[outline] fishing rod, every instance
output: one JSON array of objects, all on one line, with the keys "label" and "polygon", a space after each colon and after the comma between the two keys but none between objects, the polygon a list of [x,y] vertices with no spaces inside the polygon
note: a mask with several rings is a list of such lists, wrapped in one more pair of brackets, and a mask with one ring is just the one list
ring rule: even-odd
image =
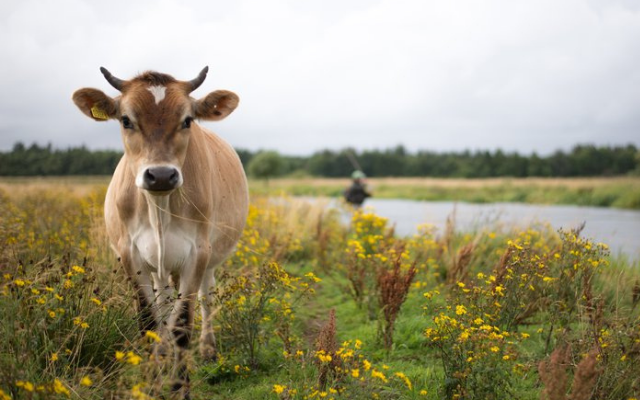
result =
[{"label": "fishing rod", "polygon": [[355,157],[355,156],[351,150],[347,150],[346,153],[347,157],[351,163],[355,170],[363,171],[357,160]]}]

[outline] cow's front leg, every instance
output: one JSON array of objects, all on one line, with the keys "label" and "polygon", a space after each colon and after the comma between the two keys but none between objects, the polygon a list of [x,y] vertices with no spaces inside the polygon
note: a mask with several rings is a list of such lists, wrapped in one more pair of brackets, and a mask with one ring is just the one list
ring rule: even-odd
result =
[{"label": "cow's front leg", "polygon": [[155,303],[155,295],[149,273],[143,270],[143,262],[129,251],[129,246],[125,245],[123,249],[119,252],[119,259],[133,285],[136,295],[136,303],[138,311],[138,323],[141,334],[143,334],[147,331],[153,331],[158,328],[159,320]]},{"label": "cow's front leg", "polygon": [[210,258],[210,248],[208,244],[205,246],[198,246],[196,258],[194,265],[185,265],[180,277],[178,296],[170,317],[168,326],[176,345],[176,364],[175,364],[177,380],[173,386],[173,390],[182,392],[185,399],[189,399],[189,379],[186,361],[185,354],[188,349],[191,337],[193,327],[194,313],[198,290]]},{"label": "cow's front leg", "polygon": [[205,272],[199,290],[199,297],[202,321],[202,325],[199,349],[202,357],[205,361],[215,361],[216,357],[215,339],[211,317],[212,297],[211,293],[215,286],[214,268],[208,268]]}]

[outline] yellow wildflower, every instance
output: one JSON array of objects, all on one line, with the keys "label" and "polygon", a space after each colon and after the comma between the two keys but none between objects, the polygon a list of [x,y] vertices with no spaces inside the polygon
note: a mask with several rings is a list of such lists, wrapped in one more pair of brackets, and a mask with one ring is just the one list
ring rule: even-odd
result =
[{"label": "yellow wildflower", "polygon": [[142,361],[142,357],[141,357],[137,355],[131,351],[130,350],[127,354],[127,362],[133,365],[137,365]]},{"label": "yellow wildflower", "polygon": [[363,366],[365,370],[366,371],[370,370],[371,366],[371,363],[367,360],[363,360]]},{"label": "yellow wildflower", "polygon": [[161,338],[160,337],[156,332],[147,330],[145,333],[145,336],[151,339],[156,342],[161,342]]},{"label": "yellow wildflower", "polygon": [[58,360],[58,354],[59,353],[55,352],[51,354],[51,361],[54,362]]},{"label": "yellow wildflower", "polygon": [[33,392],[34,388],[34,386],[31,382],[27,381],[17,381],[16,384],[17,387],[20,387],[29,392]]},{"label": "yellow wildflower", "polygon": [[97,305],[99,306],[103,303],[100,300],[94,297],[93,296],[90,300]]},{"label": "yellow wildflower", "polygon": [[37,289],[33,288],[31,289],[31,293],[35,295],[39,295],[40,293],[41,292]]},{"label": "yellow wildflower", "polygon": [[116,360],[120,361],[124,359],[125,355],[125,353],[120,351],[116,351],[115,354],[115,356]]},{"label": "yellow wildflower", "polygon": [[286,388],[286,386],[282,385],[274,384],[273,387],[273,392],[277,393],[275,394],[279,394],[283,393]]},{"label": "yellow wildflower", "polygon": [[49,310],[48,313],[49,317],[51,318],[55,318],[56,314],[53,310]]},{"label": "yellow wildflower", "polygon": [[131,390],[132,397],[135,399],[144,400],[151,400],[153,399],[141,390],[146,386],[143,384],[135,384]]},{"label": "yellow wildflower", "polygon": [[70,392],[69,391],[60,380],[56,378],[54,381],[53,386],[53,390],[58,394],[62,394],[68,397],[70,396]]},{"label": "yellow wildflower", "polygon": [[373,371],[372,369],[371,375],[373,378],[377,378],[381,380],[386,383],[388,382],[388,380],[384,374],[374,369]]},{"label": "yellow wildflower", "polygon": [[425,389],[421,390],[419,394],[422,396],[426,396],[428,394],[427,390],[423,390]]},{"label": "yellow wildflower", "polygon": [[0,390],[0,400],[11,400],[11,397],[7,394],[1,389]]},{"label": "yellow wildflower", "polygon": [[73,271],[75,271],[77,273],[81,274],[85,273],[85,269],[77,265],[72,267]]},{"label": "yellow wildflower", "polygon": [[317,356],[320,361],[324,363],[327,362],[331,362],[332,360],[332,359],[331,355],[323,354],[324,353],[319,353]]},{"label": "yellow wildflower", "polygon": [[457,315],[463,315],[467,313],[467,311],[464,305],[457,305],[456,307],[456,311],[455,311]]},{"label": "yellow wildflower", "polygon": [[409,379],[404,373],[400,372],[396,372],[394,375],[403,381],[409,390],[412,390],[412,385]]},{"label": "yellow wildflower", "polygon": [[493,352],[498,352],[500,350],[499,347],[495,346],[494,346],[489,349]]},{"label": "yellow wildflower", "polygon": [[21,279],[17,279],[13,281],[16,286],[23,287],[25,285],[25,281]]},{"label": "yellow wildflower", "polygon": [[359,369],[352,369],[351,374],[352,377],[354,378],[358,378],[360,375]]},{"label": "yellow wildflower", "polygon": [[312,273],[314,272],[310,272],[306,274],[305,273],[305,277],[307,277],[316,282],[316,283],[321,281],[321,279],[315,276],[316,275]]},{"label": "yellow wildflower", "polygon": [[87,376],[85,376],[81,379],[80,384],[80,385],[84,386],[89,387],[93,384],[92,380]]}]

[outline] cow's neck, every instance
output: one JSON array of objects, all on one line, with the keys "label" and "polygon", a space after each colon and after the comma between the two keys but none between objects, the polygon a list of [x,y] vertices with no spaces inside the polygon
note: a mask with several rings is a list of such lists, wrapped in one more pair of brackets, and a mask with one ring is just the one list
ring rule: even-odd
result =
[{"label": "cow's neck", "polygon": [[171,221],[170,199],[170,195],[164,196],[153,196],[145,194],[148,204],[149,220],[156,238],[158,252],[157,257],[158,263],[157,268],[158,278],[161,280],[168,279],[167,272],[165,268],[165,233]]}]

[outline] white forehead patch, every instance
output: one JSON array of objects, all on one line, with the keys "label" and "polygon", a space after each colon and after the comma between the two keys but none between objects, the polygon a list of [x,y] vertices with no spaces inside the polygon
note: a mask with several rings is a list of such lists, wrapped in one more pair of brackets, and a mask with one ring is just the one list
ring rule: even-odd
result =
[{"label": "white forehead patch", "polygon": [[165,97],[165,95],[166,87],[162,86],[151,86],[147,88],[151,93],[154,96],[156,104],[159,104]]}]

